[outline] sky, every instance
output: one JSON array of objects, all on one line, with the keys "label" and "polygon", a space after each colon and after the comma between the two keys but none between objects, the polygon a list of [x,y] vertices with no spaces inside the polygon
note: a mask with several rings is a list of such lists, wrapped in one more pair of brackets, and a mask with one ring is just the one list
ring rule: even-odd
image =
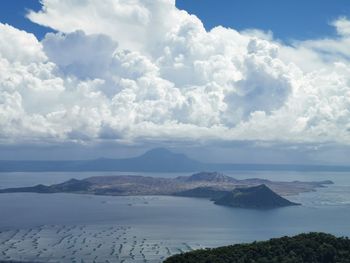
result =
[{"label": "sky", "polygon": [[[180,9],[185,10],[199,17],[207,30],[209,30],[219,25],[236,29],[237,30],[244,30],[252,28],[273,32],[275,38],[288,42],[296,39],[301,40],[331,36],[335,36],[336,33],[329,23],[341,16],[348,16],[350,13],[350,6],[347,0],[310,0],[306,1],[300,0],[291,1],[269,0],[262,1],[258,0],[235,1],[223,0],[218,1],[208,0],[176,0],[176,6]],[[42,6],[38,0],[1,0],[0,22],[9,24],[32,33],[39,39],[43,39],[47,32],[52,32],[53,30],[31,22],[26,16],[28,10],[32,10],[39,11]]]},{"label": "sky", "polygon": [[291,1],[269,0],[257,0],[235,1],[223,0],[219,1],[209,0],[178,0],[177,3],[178,8],[187,10],[190,13],[197,15],[203,22],[205,27],[209,30],[219,25],[236,29],[237,30],[244,30],[250,28],[273,32],[275,38],[288,42],[294,39],[302,40],[330,36],[335,36],[335,31],[328,24],[341,16],[346,16],[350,14],[350,5],[348,0],[337,0],[333,1],[327,0],[310,0],[306,1],[300,0]]},{"label": "sky", "polygon": [[0,159],[81,159],[101,157],[122,157],[135,155],[153,147],[166,147],[202,160],[239,162],[350,164],[346,157],[350,152],[350,7],[346,0],[326,1],[315,0],[305,1],[249,0],[243,1],[177,0],[111,0],[100,1],[88,0],[41,0],[2,0],[0,6]]}]

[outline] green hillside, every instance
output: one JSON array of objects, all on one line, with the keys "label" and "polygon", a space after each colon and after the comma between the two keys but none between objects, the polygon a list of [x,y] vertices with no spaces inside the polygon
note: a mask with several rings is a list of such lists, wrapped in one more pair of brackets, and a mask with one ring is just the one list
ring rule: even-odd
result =
[{"label": "green hillside", "polygon": [[240,244],[212,249],[199,250],[173,256],[164,261],[164,263],[350,263],[350,240],[347,238],[337,238],[331,235],[322,233],[309,233],[291,237],[284,237],[262,242],[256,242],[248,244]]}]

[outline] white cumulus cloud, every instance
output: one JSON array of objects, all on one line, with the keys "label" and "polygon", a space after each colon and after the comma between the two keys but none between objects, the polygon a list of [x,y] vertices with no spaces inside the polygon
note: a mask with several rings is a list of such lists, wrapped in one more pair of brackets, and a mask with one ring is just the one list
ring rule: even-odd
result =
[{"label": "white cumulus cloud", "polygon": [[241,32],[219,26],[207,32],[198,18],[176,8],[173,0],[106,0],[102,2],[91,0],[42,0],[43,8],[40,12],[31,12],[27,15],[32,21],[54,29],[59,33],[50,33],[40,42],[31,34],[0,23],[0,141],[5,142],[59,142],[66,141],[95,142],[109,140],[127,143],[145,140],[179,140],[183,141],[230,140],[251,140],[297,142],[336,142],[344,144],[350,144],[350,48],[349,19],[340,18],[332,23],[339,35],[335,38],[316,39],[293,43],[289,46],[275,41],[271,35],[255,30]]}]

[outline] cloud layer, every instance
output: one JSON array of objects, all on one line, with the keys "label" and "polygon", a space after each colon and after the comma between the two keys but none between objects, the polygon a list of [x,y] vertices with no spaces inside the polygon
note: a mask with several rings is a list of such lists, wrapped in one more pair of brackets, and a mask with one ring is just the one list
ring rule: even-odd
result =
[{"label": "cloud layer", "polygon": [[198,18],[176,8],[173,0],[106,0],[102,3],[92,0],[42,0],[43,8],[41,12],[29,12],[28,17],[34,22],[54,29],[59,33],[50,33],[40,42],[34,35],[0,23],[0,139],[2,143],[43,142],[94,142],[111,140],[126,144],[144,140],[157,141],[196,141],[221,140],[225,141],[246,140],[277,141],[297,143],[310,142],[335,142],[350,145],[350,22],[345,18],[340,18],[332,23],[338,34],[337,38],[310,40],[287,45],[274,40],[272,36],[256,30],[240,32],[230,28],[217,27],[207,32]]}]

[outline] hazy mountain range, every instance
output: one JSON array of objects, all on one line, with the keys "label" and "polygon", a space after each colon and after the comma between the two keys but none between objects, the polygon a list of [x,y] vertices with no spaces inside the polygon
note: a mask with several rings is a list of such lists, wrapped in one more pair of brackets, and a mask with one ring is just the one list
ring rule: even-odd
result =
[{"label": "hazy mountain range", "polygon": [[59,171],[106,171],[139,172],[184,172],[207,171],[251,170],[267,170],[294,171],[350,171],[350,166],[307,165],[283,164],[251,164],[229,163],[206,163],[192,159],[181,153],[175,153],[163,148],[155,148],[139,156],[131,158],[118,159],[102,158],[90,160],[39,161],[27,160],[4,160],[0,161],[0,172],[36,172]]}]

